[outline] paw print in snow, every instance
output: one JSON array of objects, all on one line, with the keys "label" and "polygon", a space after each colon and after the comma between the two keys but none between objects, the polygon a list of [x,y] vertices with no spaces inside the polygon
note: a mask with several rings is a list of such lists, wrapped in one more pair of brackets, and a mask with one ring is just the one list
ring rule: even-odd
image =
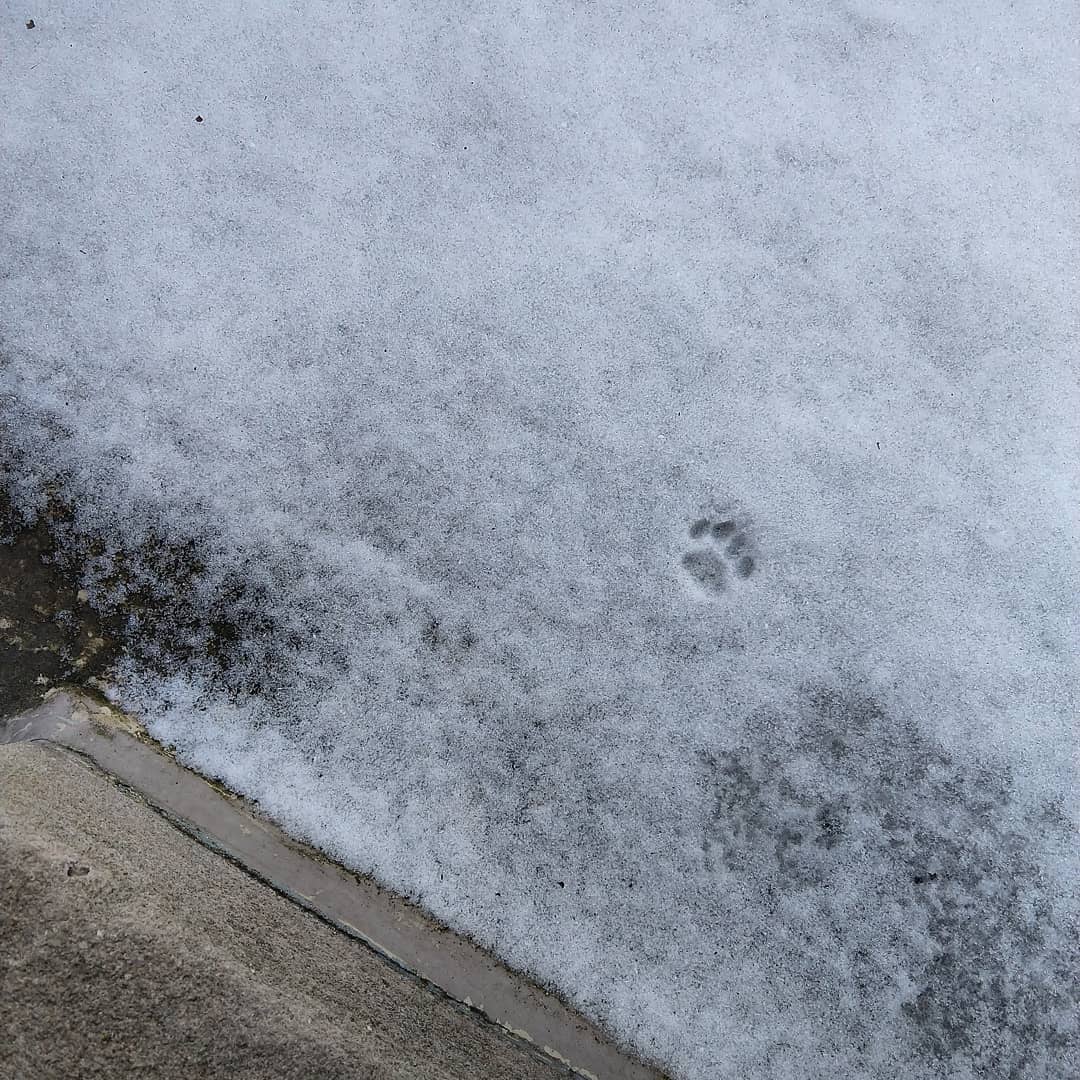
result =
[{"label": "paw print in snow", "polygon": [[744,530],[732,518],[700,518],[689,527],[688,536],[695,545],[681,557],[681,566],[698,588],[712,595],[719,595],[748,580],[755,571],[756,563],[752,543]]}]

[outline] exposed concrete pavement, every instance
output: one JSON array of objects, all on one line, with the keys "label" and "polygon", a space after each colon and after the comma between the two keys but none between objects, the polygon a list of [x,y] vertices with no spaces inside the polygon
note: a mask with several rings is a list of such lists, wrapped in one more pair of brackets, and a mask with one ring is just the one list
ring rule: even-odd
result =
[{"label": "exposed concrete pavement", "polygon": [[192,840],[73,753],[38,743],[0,746],[0,1076],[15,1080],[139,1076],[159,1078],[409,1078],[435,1080],[482,1077],[550,1080],[566,1071],[401,971]]}]

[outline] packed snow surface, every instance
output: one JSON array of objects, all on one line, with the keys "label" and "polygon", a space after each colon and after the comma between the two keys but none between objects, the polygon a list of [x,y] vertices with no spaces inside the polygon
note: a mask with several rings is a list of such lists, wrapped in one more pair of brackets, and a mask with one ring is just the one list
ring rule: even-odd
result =
[{"label": "packed snow surface", "polygon": [[156,581],[162,611],[229,612],[227,637],[190,642],[183,663],[153,663],[153,641],[132,648],[117,693],[188,760],[253,797],[293,831],[406,894],[547,984],[678,1078],[1061,1078],[1079,1075],[1076,888],[1080,401],[1076,316],[1080,19],[1071,3],[770,0],[660,3],[51,2],[39,12],[5,9],[0,27],[0,406],[8,493],[31,515],[50,498],[78,507],[69,537],[97,603],[117,603],[117,579]]}]

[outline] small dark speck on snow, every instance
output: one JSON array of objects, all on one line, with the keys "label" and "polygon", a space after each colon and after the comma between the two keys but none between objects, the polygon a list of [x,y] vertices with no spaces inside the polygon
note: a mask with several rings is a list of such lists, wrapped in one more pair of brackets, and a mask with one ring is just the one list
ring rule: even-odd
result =
[{"label": "small dark speck on snow", "polygon": [[202,123],[204,118],[200,115],[195,116],[195,121],[198,123]]},{"label": "small dark speck on snow", "polygon": [[32,19],[30,19],[25,23],[26,29],[34,29],[36,25],[35,21]]}]

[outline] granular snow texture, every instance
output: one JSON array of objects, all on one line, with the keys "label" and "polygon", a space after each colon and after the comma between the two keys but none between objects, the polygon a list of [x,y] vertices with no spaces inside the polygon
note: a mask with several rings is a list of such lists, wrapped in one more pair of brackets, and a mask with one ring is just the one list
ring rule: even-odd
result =
[{"label": "granular snow texture", "polygon": [[154,620],[134,616],[117,695],[190,762],[255,798],[289,829],[402,892],[546,983],[679,1078],[1062,1078],[1080,1075],[1076,705],[1080,697],[1080,368],[1077,364],[1077,14],[1070,4],[861,0],[523,4],[164,2],[62,3],[0,22],[0,407],[8,494],[30,518],[51,498],[76,508],[64,534],[95,604],[123,608],[125,587],[157,598]]}]

